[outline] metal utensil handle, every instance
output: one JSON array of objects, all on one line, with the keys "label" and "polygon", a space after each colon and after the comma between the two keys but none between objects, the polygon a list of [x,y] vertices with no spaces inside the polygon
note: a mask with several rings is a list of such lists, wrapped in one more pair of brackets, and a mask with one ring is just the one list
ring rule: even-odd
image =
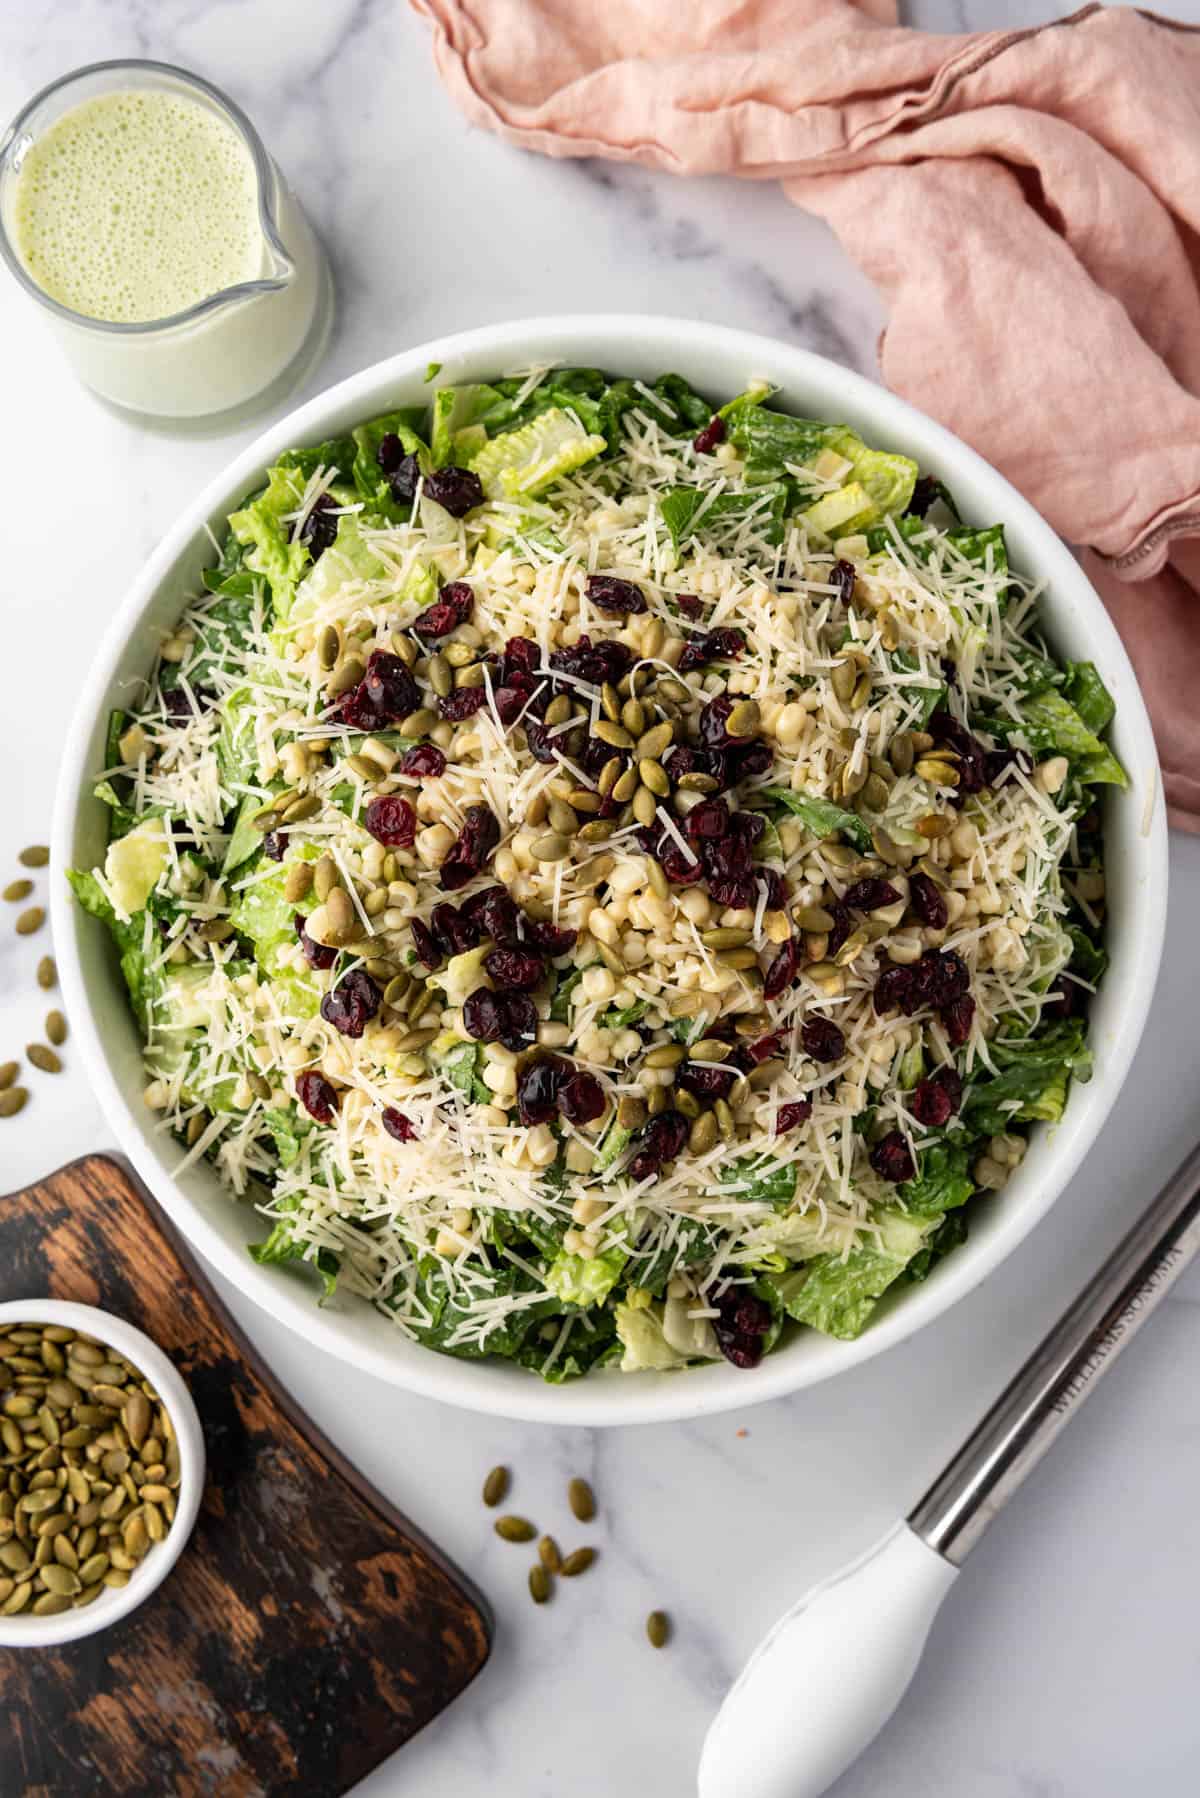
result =
[{"label": "metal utensil handle", "polygon": [[991,1521],[1040,1460],[1100,1378],[1121,1353],[1200,1248],[1200,1150],[1197,1146],[1044,1340],[909,1515],[908,1524],[933,1549],[958,1567]]}]

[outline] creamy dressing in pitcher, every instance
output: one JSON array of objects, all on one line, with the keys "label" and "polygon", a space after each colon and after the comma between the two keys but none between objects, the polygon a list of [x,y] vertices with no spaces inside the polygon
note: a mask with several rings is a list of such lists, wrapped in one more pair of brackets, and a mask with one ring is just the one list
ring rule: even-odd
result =
[{"label": "creamy dressing in pitcher", "polygon": [[170,318],[211,295],[265,273],[255,168],[246,145],[224,118],[182,94],[144,89],[105,94],[69,110],[30,147],[22,162],[14,196],[14,241],[29,274],[51,298],[87,317],[118,322],[140,322]]}]

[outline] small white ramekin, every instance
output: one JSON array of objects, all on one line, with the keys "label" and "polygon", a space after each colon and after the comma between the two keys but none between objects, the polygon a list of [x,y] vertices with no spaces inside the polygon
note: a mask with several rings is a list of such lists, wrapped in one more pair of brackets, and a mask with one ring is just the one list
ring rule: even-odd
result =
[{"label": "small white ramekin", "polygon": [[180,1451],[181,1475],[176,1514],[164,1541],[150,1548],[123,1588],[108,1589],[86,1607],[40,1618],[26,1612],[0,1617],[0,1647],[52,1647],[97,1633],[129,1614],[157,1588],[176,1563],[192,1532],[202,1495],[205,1467],[204,1439],[197,1410],[185,1382],[167,1356],[144,1333],[108,1311],[76,1303],[33,1299],[0,1303],[0,1324],[37,1323],[71,1328],[119,1351],[151,1381],[171,1419]]}]

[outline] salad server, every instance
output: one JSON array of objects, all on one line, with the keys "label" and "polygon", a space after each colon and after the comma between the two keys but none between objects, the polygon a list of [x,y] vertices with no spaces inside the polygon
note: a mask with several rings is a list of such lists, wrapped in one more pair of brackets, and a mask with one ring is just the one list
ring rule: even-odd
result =
[{"label": "salad server", "polygon": [[711,1726],[703,1748],[699,1773],[699,1798],[818,1798],[853,1763],[891,1716],[911,1681],[935,1616],[972,1548],[1200,1249],[1200,1145],[1188,1156],[909,1514],[865,1554],[810,1590],[778,1623],[754,1652]]}]

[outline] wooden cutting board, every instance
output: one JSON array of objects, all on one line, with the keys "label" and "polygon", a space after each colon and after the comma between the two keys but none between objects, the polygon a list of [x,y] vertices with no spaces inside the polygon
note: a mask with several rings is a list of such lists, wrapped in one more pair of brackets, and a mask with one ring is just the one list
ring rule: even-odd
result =
[{"label": "wooden cutting board", "polygon": [[102,1306],[143,1329],[170,1355],[191,1387],[208,1448],[206,1489],[195,1531],[173,1572],[139,1609],[111,1628],[61,1649],[0,1650],[0,1791],[4,1798],[242,1798],[291,1793],[330,1798],[347,1791],[455,1699],[488,1659],[491,1629],[486,1603],[439,1551],[357,1473],[292,1403],[252,1349],[158,1208],[114,1159],[90,1155],[27,1191],[0,1199],[0,1300],[46,1296]]}]

